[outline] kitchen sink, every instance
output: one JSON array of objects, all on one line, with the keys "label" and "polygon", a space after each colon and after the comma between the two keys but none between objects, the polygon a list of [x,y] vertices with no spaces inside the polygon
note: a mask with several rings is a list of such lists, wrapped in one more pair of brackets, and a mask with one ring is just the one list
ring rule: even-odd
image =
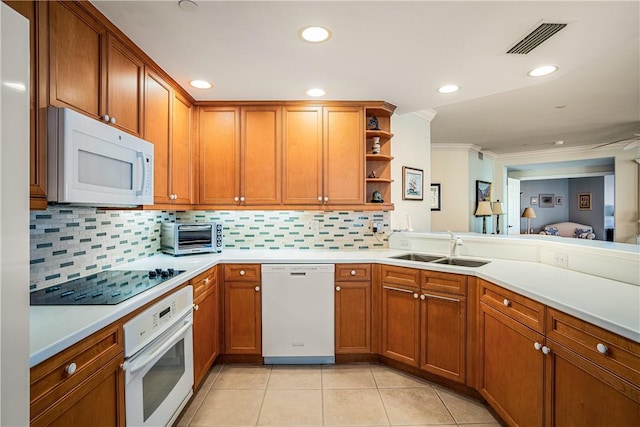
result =
[{"label": "kitchen sink", "polygon": [[485,265],[489,263],[489,261],[481,261],[468,259],[454,258],[444,258],[437,260],[433,261],[434,263],[468,267],[479,267]]},{"label": "kitchen sink", "polygon": [[413,253],[406,254],[394,256],[389,257],[391,258],[405,260],[424,262],[430,262],[438,260],[443,258],[442,256],[428,255],[419,254]]}]

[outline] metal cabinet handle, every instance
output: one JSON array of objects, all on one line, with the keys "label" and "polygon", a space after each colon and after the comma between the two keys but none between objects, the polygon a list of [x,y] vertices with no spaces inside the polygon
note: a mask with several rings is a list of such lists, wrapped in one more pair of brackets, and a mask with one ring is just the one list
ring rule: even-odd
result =
[{"label": "metal cabinet handle", "polygon": [[77,366],[74,362],[71,363],[65,367],[65,371],[69,376],[72,375],[76,372]]},{"label": "metal cabinet handle", "polygon": [[341,288],[340,286],[336,286],[335,290],[336,288],[336,292],[337,290],[338,292],[342,289]]},{"label": "metal cabinet handle", "polygon": [[413,291],[404,289],[387,286],[383,286],[383,289],[392,290],[406,293],[410,293],[410,294],[414,293]]},{"label": "metal cabinet handle", "polygon": [[244,270],[240,270],[239,274],[242,276],[244,276],[246,274]]},{"label": "metal cabinet handle", "polygon": [[237,195],[235,198],[234,196],[234,201],[237,202],[239,201],[239,197]]},{"label": "metal cabinet handle", "polygon": [[209,278],[208,277],[204,279],[205,284],[208,284],[209,282]]},{"label": "metal cabinet handle", "polygon": [[548,354],[551,352],[550,348],[546,346],[543,346],[542,349],[543,354],[547,355]]},{"label": "metal cabinet handle", "polygon": [[447,301],[456,302],[460,302],[460,300],[458,299],[429,294],[423,294],[424,297],[427,298],[437,299]]},{"label": "metal cabinet handle", "polygon": [[320,202],[322,202],[322,196],[318,196],[317,200]]},{"label": "metal cabinet handle", "polygon": [[542,349],[542,345],[540,343],[536,342],[534,344],[534,348],[539,351],[540,350]]},{"label": "metal cabinet handle", "polygon": [[413,295],[414,299],[420,298],[419,297],[418,293],[414,293]]},{"label": "metal cabinet handle", "polygon": [[244,202],[245,201],[245,197],[243,196],[240,197],[240,202]]},{"label": "metal cabinet handle", "polygon": [[115,124],[116,122],[116,121],[115,117],[111,117],[109,121],[110,123]]},{"label": "metal cabinet handle", "polygon": [[254,288],[256,292],[259,292],[260,291],[260,287],[259,286],[255,286],[255,288]]},{"label": "metal cabinet handle", "polygon": [[329,200],[328,196],[325,196],[324,198],[324,202],[328,202]]},{"label": "metal cabinet handle", "polygon": [[198,311],[199,309],[199,305],[195,304],[197,305],[194,305],[194,311]]},{"label": "metal cabinet handle", "polygon": [[110,120],[110,116],[107,114],[106,113],[103,117],[103,119],[105,122],[109,122]]},{"label": "metal cabinet handle", "polygon": [[596,347],[597,351],[602,354],[606,354],[608,352],[608,348],[605,344],[599,343],[598,343]]},{"label": "metal cabinet handle", "polygon": [[425,295],[421,295],[420,298],[420,299],[424,301],[425,299],[426,301],[426,296]]},{"label": "metal cabinet handle", "polygon": [[511,301],[505,298],[503,301],[503,305],[507,307],[510,307],[511,305]]},{"label": "metal cabinet handle", "polygon": [[351,270],[350,272],[351,276],[355,276],[357,274],[355,270]]}]

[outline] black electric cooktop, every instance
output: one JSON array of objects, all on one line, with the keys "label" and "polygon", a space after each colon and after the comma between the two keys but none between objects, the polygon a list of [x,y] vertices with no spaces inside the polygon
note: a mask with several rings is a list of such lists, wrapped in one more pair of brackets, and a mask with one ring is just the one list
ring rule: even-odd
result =
[{"label": "black electric cooktop", "polygon": [[186,270],[162,269],[157,269],[149,271],[128,271],[112,270],[100,272],[95,274],[35,291],[30,294],[30,305],[115,305],[143,292],[172,278],[184,272]]}]

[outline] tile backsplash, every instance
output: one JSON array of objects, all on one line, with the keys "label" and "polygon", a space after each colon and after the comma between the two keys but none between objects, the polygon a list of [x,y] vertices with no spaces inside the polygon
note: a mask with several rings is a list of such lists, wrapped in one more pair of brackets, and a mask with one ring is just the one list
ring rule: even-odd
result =
[{"label": "tile backsplash", "polygon": [[53,206],[44,211],[31,211],[30,216],[30,236],[31,290],[38,289],[111,268],[117,265],[148,257],[160,252],[160,234],[161,224],[166,221],[201,222],[215,221],[223,223],[224,249],[249,249],[352,250],[388,247],[386,235],[374,235],[370,228],[371,221],[381,222],[388,228],[390,219],[389,212],[249,211],[174,211],[104,210],[88,207],[67,207]]}]

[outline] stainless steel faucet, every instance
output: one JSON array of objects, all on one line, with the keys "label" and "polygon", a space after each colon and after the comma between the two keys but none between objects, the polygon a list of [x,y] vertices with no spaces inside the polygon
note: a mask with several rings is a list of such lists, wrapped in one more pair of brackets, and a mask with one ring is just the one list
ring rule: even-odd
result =
[{"label": "stainless steel faucet", "polygon": [[450,248],[449,257],[452,258],[457,256],[457,247],[463,245],[463,242],[461,238],[450,231],[447,232],[451,235],[450,244]]}]

